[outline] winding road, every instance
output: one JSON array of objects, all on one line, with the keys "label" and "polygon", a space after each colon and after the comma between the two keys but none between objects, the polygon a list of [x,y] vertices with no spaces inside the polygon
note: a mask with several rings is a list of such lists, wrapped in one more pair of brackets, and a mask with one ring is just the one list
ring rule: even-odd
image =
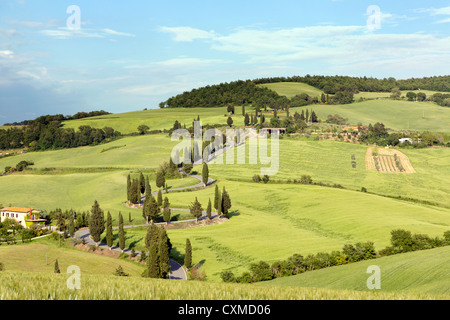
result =
[{"label": "winding road", "polygon": [[[169,261],[169,265],[171,269],[171,274],[169,274],[169,279],[174,280],[187,280],[187,275],[185,270],[181,264],[171,259]],[[74,238],[80,240],[84,239],[87,244],[96,245],[90,236],[89,228],[80,230],[75,233]],[[190,176],[199,180],[199,183],[191,186],[169,189],[169,193],[175,191],[180,191],[200,188],[205,186],[201,175],[190,175]],[[232,144],[215,152],[213,155],[210,155],[207,162],[211,161],[228,150],[238,146],[233,142]],[[207,218],[207,212],[203,210],[201,218],[197,219],[186,220],[169,222],[169,224],[182,223],[202,220]],[[143,224],[139,225],[132,225],[124,226],[124,229],[127,229],[141,227],[148,227],[148,224]],[[174,211],[190,211],[189,209],[177,208],[169,208]],[[207,186],[216,182],[217,181],[209,177],[207,184]],[[109,249],[107,245],[103,243],[99,243],[99,248]],[[199,165],[203,163],[203,158],[193,163],[195,165]],[[119,252],[123,251],[116,246],[114,246],[110,249]],[[125,249],[123,253],[131,254],[131,249]],[[140,256],[142,252],[135,251],[136,256]],[[141,197],[141,202],[145,201],[145,196]],[[217,213],[210,218],[214,218],[218,216]],[[161,225],[166,223],[155,223],[155,225]],[[158,192],[152,192],[152,195],[157,195]],[[114,231],[118,229],[118,227],[113,227]],[[161,190],[162,193],[166,193],[165,190]],[[245,144],[242,143],[238,145]]]}]

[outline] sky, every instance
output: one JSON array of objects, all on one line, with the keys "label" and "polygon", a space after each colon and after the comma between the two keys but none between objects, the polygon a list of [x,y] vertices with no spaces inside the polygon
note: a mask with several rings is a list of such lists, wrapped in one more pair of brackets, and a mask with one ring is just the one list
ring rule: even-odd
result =
[{"label": "sky", "polygon": [[0,124],[31,119],[48,114],[72,115],[80,111],[104,110],[115,113],[158,108],[159,103],[174,95],[199,87],[233,81],[277,76],[330,75],[406,78],[450,75],[450,1],[413,1],[317,0],[313,1],[287,0],[229,0],[225,1],[203,0],[178,1],[56,0],[0,0]]}]

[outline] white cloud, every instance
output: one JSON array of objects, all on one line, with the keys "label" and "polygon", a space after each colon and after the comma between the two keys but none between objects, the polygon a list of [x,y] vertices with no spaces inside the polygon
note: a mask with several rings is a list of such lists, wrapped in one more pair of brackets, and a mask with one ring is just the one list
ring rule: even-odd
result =
[{"label": "white cloud", "polygon": [[206,31],[190,27],[161,27],[157,30],[164,33],[171,33],[174,37],[174,41],[181,42],[191,42],[198,39],[213,39],[217,34],[213,31]]},{"label": "white cloud", "polygon": [[106,38],[110,36],[116,36],[135,37],[135,35],[133,34],[121,32],[106,28],[99,30],[90,29],[86,28],[74,29],[70,29],[66,27],[62,27],[55,29],[50,29],[42,30],[41,33],[45,35],[59,39],[84,38]]},{"label": "white cloud", "polygon": [[101,30],[106,34],[118,36],[135,37],[135,35],[133,34],[128,33],[120,32],[110,29],[109,29],[106,28]]}]

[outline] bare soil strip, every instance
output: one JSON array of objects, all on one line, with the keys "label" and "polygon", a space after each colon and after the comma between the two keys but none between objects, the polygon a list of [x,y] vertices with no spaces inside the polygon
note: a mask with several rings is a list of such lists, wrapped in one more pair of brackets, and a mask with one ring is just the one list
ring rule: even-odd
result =
[{"label": "bare soil strip", "polygon": [[[410,162],[408,157],[403,153],[397,150],[384,148],[379,148],[369,147],[366,152],[366,156],[365,161],[366,165],[366,169],[370,171],[378,171],[384,173],[415,173],[416,172]],[[400,171],[395,162],[394,155],[396,155],[400,161],[404,169],[403,172]],[[379,165],[379,171],[375,165],[375,157],[378,161]],[[377,156],[373,156],[373,152],[376,150],[379,152]]]}]

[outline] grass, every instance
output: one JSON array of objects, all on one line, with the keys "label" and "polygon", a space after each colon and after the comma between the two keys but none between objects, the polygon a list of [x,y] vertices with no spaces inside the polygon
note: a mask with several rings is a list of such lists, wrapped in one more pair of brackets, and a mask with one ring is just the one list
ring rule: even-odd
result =
[{"label": "grass", "polygon": [[278,93],[279,95],[284,96],[291,98],[295,96],[300,94],[305,93],[312,97],[320,97],[323,91],[312,86],[308,85],[304,83],[285,82],[277,83],[262,84],[258,86],[266,87]]},{"label": "grass", "polygon": [[106,144],[69,149],[39,152],[32,152],[15,156],[0,159],[0,169],[9,166],[14,166],[19,162],[23,160],[31,160],[35,163],[34,168],[71,168],[75,167],[80,168],[116,167],[121,168],[155,168],[164,161],[168,162],[172,148],[179,142],[176,141],[172,142],[170,138],[163,134],[158,135],[152,135],[128,137]]},{"label": "grass", "polygon": [[450,298],[450,279],[448,276],[448,271],[450,267],[450,247],[443,247],[434,249],[396,255],[383,258],[308,272],[299,275],[258,283],[261,285],[294,287],[292,286],[305,287],[325,288],[335,290],[346,290],[369,291],[365,283],[370,275],[366,273],[368,267],[372,265],[377,265],[381,270],[381,293],[393,292],[393,291],[406,294],[420,294],[447,295],[447,299]]},{"label": "grass", "polygon": [[[31,207],[48,211],[58,208],[65,209],[73,209],[77,211],[85,211],[90,210],[95,200],[97,200],[103,210],[110,211],[115,219],[118,215],[119,210],[128,218],[128,212],[131,212],[134,222],[143,222],[142,210],[125,207],[122,202],[126,201],[126,182],[129,171],[111,170],[107,172],[45,175],[27,174],[15,174],[1,177],[0,190],[0,203],[6,206],[10,204],[14,206],[27,207]],[[188,177],[183,179],[167,180],[168,186],[174,188],[188,186],[199,183],[197,179]],[[158,191],[154,177],[149,181],[153,191]]]},{"label": "grass", "polygon": [[[446,148],[411,149],[401,149],[409,158],[412,165],[416,169],[416,174],[384,174],[365,170],[365,154],[368,147],[363,145],[333,141],[311,141],[294,138],[285,138],[279,141],[279,172],[270,178],[274,180],[280,179],[284,181],[298,179],[303,175],[310,175],[314,181],[320,181],[331,184],[340,184],[347,188],[354,190],[359,190],[363,187],[367,188],[369,192],[395,197],[400,196],[430,201],[450,207],[450,200],[447,196],[450,192],[450,186],[447,182],[450,178],[450,171],[446,170],[450,157],[450,149]],[[226,165],[210,165],[210,174],[217,178],[232,180],[236,179],[250,181],[254,174],[261,174],[260,169],[270,165],[250,165],[248,158],[248,147],[246,153],[247,159],[245,165],[232,164]],[[355,155],[357,165],[356,169],[352,167],[351,155]]]},{"label": "grass", "polygon": [[27,244],[8,246],[4,245],[0,247],[0,261],[4,263],[6,271],[11,273],[30,272],[53,274],[55,260],[57,259],[61,273],[66,273],[67,268],[72,265],[76,265],[80,268],[82,275],[112,275],[116,268],[121,265],[125,272],[134,277],[139,277],[143,272],[145,267],[129,261],[121,260],[111,257],[97,255],[68,247],[67,244],[70,240],[66,240],[62,247],[58,247],[58,242],[50,238],[45,238]]},{"label": "grass", "polygon": [[[386,127],[395,130],[410,130],[440,132],[450,132],[450,108],[442,107],[430,102],[417,102],[399,101],[387,99],[381,100],[372,100],[345,105],[314,105],[305,107],[314,110],[320,119],[325,120],[329,114],[338,114],[348,119],[349,124],[354,125],[361,123],[365,125],[372,123],[380,122],[384,123]],[[290,113],[301,112],[301,108],[292,108]]]},{"label": "grass", "polygon": [[[341,250],[344,244],[362,241],[374,241],[377,250],[385,247],[390,244],[390,231],[396,228],[404,228],[416,233],[424,233],[434,236],[442,236],[445,231],[450,230],[450,210],[438,209],[358,192],[314,186],[291,185],[288,189],[285,185],[271,185],[226,181],[220,181],[220,187],[225,186],[232,200],[232,217],[228,222],[213,226],[187,229],[167,230],[174,247],[173,255],[183,260],[186,238],[190,238],[193,248],[193,259],[195,264],[201,264],[210,281],[220,281],[220,271],[232,270],[238,274],[247,270],[249,263],[264,260],[271,262],[281,259],[285,259],[295,253],[307,254],[337,250]],[[209,198],[214,199],[214,187],[193,193],[174,193],[170,198],[172,204],[177,207],[191,203],[196,197],[205,207]],[[145,230],[126,230],[130,242],[134,242],[138,250],[144,248]]]},{"label": "grass", "polygon": [[372,293],[352,291],[271,286],[262,288],[253,285],[214,283],[190,281],[175,281],[104,276],[83,275],[81,279],[81,289],[75,291],[67,289],[66,282],[70,276],[65,274],[55,275],[36,273],[18,273],[0,272],[0,300],[367,300],[372,299],[377,300],[434,299],[438,298],[445,299],[445,297],[438,297],[430,295],[415,295],[399,293]]},{"label": "grass", "polygon": [[219,108],[191,108],[155,109],[143,111],[139,111],[117,114],[113,114],[76,120],[67,121],[63,123],[65,128],[71,128],[78,129],[79,126],[86,125],[97,128],[101,128],[108,126],[113,128],[123,134],[137,132],[138,126],[143,124],[149,126],[151,130],[162,130],[172,128],[176,120],[188,127],[192,126],[193,120],[200,116],[201,121],[205,124],[221,124],[226,125],[227,117],[224,116],[226,109],[224,106]]}]

